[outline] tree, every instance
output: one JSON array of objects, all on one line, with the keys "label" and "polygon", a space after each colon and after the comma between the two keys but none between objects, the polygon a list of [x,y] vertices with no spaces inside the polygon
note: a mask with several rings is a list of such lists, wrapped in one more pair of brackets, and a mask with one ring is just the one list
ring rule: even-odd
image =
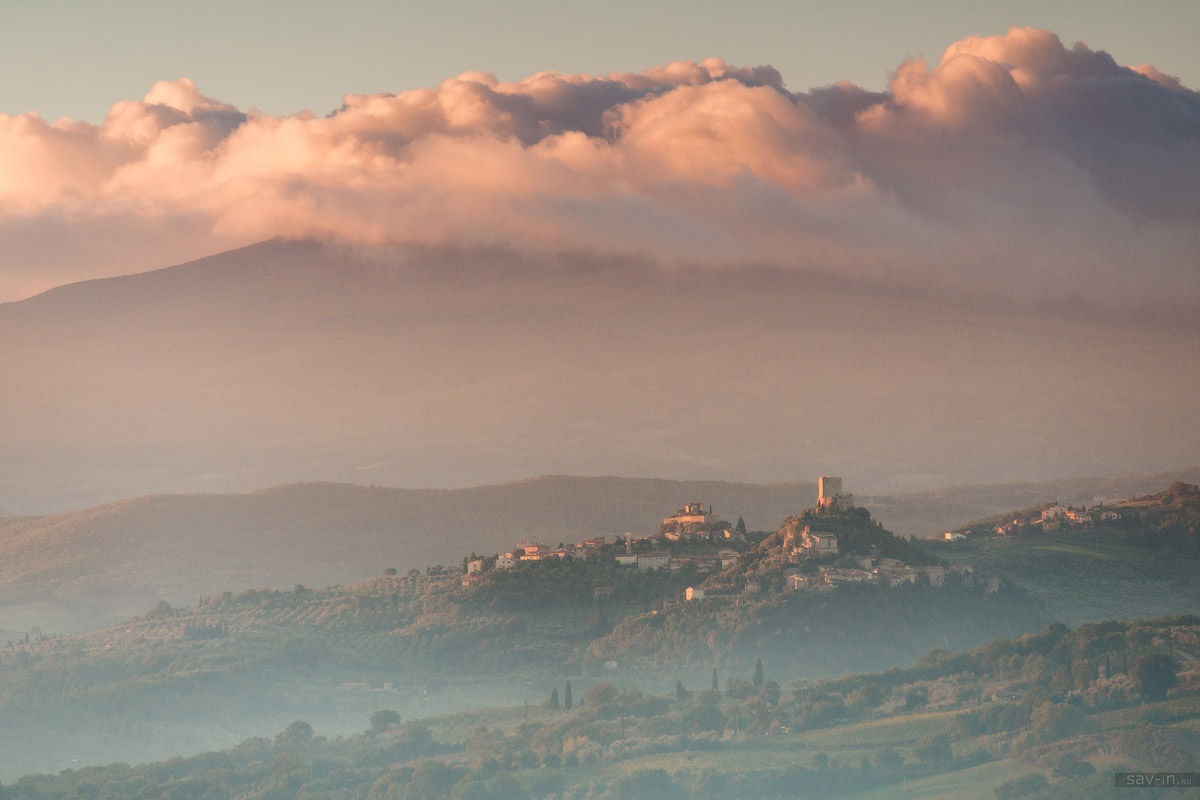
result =
[{"label": "tree", "polygon": [[688,700],[691,694],[684,687],[681,680],[677,680],[676,689],[675,688],[676,699],[681,702]]},{"label": "tree", "polygon": [[735,529],[738,533],[744,536],[747,531],[745,523],[743,518],[740,515],[736,524]]},{"label": "tree", "polygon": [[585,696],[585,700],[588,706],[599,707],[610,704],[616,701],[619,693],[616,687],[612,683],[604,682],[595,685],[589,689]]},{"label": "tree", "polygon": [[713,691],[719,691],[718,677],[716,668],[714,668],[712,675],[712,683],[711,687]]},{"label": "tree", "polygon": [[313,730],[309,723],[299,720],[289,724],[276,738],[277,743],[294,745],[307,743],[313,737]]},{"label": "tree", "polygon": [[1138,657],[1134,662],[1131,669],[1131,676],[1141,695],[1147,701],[1157,701],[1165,699],[1168,691],[1178,684],[1178,665],[1169,655],[1162,653],[1150,653]]},{"label": "tree", "polygon": [[394,710],[384,709],[372,713],[369,718],[369,732],[373,735],[377,735],[386,731],[401,722],[401,715]]},{"label": "tree", "polygon": [[762,687],[764,680],[763,668],[761,660],[757,658],[753,678],[753,686],[756,692]]},{"label": "tree", "polygon": [[929,764],[941,764],[949,761],[953,758],[948,736],[944,733],[935,735],[930,734],[920,737],[914,750],[914,755],[923,762]]},{"label": "tree", "polygon": [[928,703],[928,690],[923,687],[911,687],[905,693],[905,697],[904,710],[913,710],[925,707]]},{"label": "tree", "polygon": [[884,698],[882,688],[872,682],[868,682],[846,695],[845,706],[858,714],[865,714],[880,704]]},{"label": "tree", "polygon": [[1064,738],[1074,734],[1079,728],[1083,721],[1083,713],[1074,706],[1064,703],[1044,702],[1031,711],[1031,733],[1042,743]]},{"label": "tree", "polygon": [[572,688],[571,687],[570,681],[567,681],[565,686],[564,703],[565,710],[571,710],[573,706]]},{"label": "tree", "polygon": [[557,687],[554,687],[550,696],[548,703],[550,710],[555,711],[559,710],[559,697]]}]

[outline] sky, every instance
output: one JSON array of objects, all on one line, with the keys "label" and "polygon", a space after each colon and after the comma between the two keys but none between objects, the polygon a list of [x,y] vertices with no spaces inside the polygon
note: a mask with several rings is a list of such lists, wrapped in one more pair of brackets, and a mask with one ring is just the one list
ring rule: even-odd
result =
[{"label": "sky", "polygon": [[855,0],[840,3],[755,0],[734,4],[721,0],[645,2],[567,3],[533,0],[510,3],[353,1],[334,4],[312,0],[241,2],[213,0],[204,3],[139,0],[7,2],[0,37],[0,113],[36,112],[52,121],[64,116],[98,123],[115,101],[141,97],[154,81],[189,77],[206,93],[238,107],[282,116],[308,109],[321,116],[338,107],[345,93],[397,92],[431,86],[468,70],[490,71],[503,80],[517,80],[540,71],[601,74],[617,70],[638,71],[671,61],[717,57],[742,66],[771,65],[779,70],[788,88],[798,92],[844,80],[879,91],[898,64],[913,56],[935,60],[950,43],[968,35],[1001,33],[1013,26],[1051,29],[1069,44],[1080,40],[1108,51],[1121,64],[1151,63],[1193,87],[1200,86],[1200,52],[1193,46],[1200,29],[1200,6],[1188,0],[1041,2],[916,2],[885,4]]}]

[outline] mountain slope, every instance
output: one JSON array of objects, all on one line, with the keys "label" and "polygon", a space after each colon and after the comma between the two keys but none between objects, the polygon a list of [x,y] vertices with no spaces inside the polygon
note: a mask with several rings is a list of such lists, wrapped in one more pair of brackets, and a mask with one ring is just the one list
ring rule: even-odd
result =
[{"label": "mountain slope", "polygon": [[[535,258],[499,251],[353,251],[311,242],[273,241],[156,272],[71,285],[0,309],[0,513],[48,513],[146,494],[243,491],[267,485],[318,480],[414,487],[464,487],[547,473],[715,478],[760,482],[831,473],[851,478],[857,492],[1022,477],[1146,470],[1194,462],[1200,440],[1194,421],[1200,364],[1176,355],[1195,350],[1192,334],[1134,328],[1109,320],[953,307],[924,296],[868,294],[805,274],[752,269],[692,270],[577,253]],[[1078,388],[1108,374],[1103,391],[1081,393]]]}]

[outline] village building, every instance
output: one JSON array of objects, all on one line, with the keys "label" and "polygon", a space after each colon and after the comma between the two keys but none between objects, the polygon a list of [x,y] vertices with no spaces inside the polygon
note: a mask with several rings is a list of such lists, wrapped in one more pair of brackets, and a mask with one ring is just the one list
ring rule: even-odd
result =
[{"label": "village building", "polygon": [[467,562],[466,575],[473,575],[482,572],[484,568],[484,563],[483,559],[475,559]]},{"label": "village building", "polygon": [[654,551],[636,555],[636,565],[639,570],[664,568],[670,566],[671,554],[667,551]]},{"label": "village building", "polygon": [[687,587],[685,591],[685,597],[687,601],[693,601],[705,599],[705,589],[698,587]]},{"label": "village building", "polygon": [[1085,510],[1069,509],[1066,516],[1072,526],[1079,529],[1089,529],[1093,527],[1095,520],[1093,514]]},{"label": "village building", "polygon": [[706,509],[702,502],[687,504],[673,515],[663,518],[658,534],[672,541],[688,540],[698,538],[711,539],[724,536],[724,532],[728,530],[728,524],[713,513],[711,506]]},{"label": "village building", "polygon": [[836,533],[813,531],[806,525],[799,537],[797,549],[807,554],[814,554],[819,555],[839,552]]},{"label": "village building", "polygon": [[788,576],[788,585],[791,590],[796,591],[803,591],[815,588],[819,580],[811,576],[795,573]]},{"label": "village building", "polygon": [[595,599],[611,597],[615,591],[615,587],[610,585],[595,586],[592,593]]},{"label": "village building", "polygon": [[673,571],[689,565],[694,566],[698,572],[711,572],[722,568],[722,560],[720,556],[715,554],[680,554],[671,556],[670,567]]},{"label": "village building", "polygon": [[876,576],[869,572],[857,569],[831,569],[821,573],[826,586],[831,588],[844,583],[868,583],[876,581]]}]

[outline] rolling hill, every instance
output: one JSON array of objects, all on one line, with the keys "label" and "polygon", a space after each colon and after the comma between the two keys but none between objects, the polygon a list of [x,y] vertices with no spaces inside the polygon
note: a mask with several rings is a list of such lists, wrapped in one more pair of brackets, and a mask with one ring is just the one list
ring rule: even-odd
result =
[{"label": "rolling hill", "polygon": [[[785,517],[813,504],[817,488],[806,482],[773,485],[603,477],[547,476],[508,484],[449,490],[416,490],[323,483],[295,484],[235,495],[160,495],[129,499],[67,514],[0,518],[0,631],[21,634],[35,626],[51,631],[94,629],[143,611],[159,599],[188,604],[201,595],[266,586],[285,588],[357,581],[388,566],[404,571],[440,564],[456,565],[467,552],[502,552],[526,537],[551,543],[656,531],[660,518],[687,502],[701,499],[732,523],[741,515],[752,530],[774,530]],[[1197,473],[1188,471],[1108,480],[1080,480],[953,488],[914,494],[859,498],[885,526],[903,536],[923,536],[1004,509],[1066,497],[1141,493]]]}]

